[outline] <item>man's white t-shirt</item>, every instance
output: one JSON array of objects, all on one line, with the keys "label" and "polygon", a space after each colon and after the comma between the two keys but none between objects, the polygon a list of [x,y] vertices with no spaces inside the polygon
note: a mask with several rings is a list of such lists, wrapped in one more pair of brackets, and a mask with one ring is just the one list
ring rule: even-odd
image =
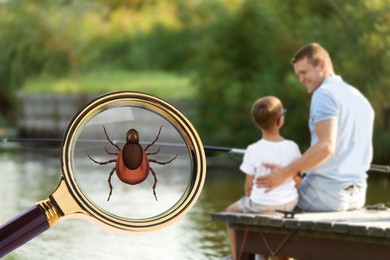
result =
[{"label": "man's white t-shirt", "polygon": [[291,201],[299,197],[298,195],[293,178],[289,178],[281,185],[273,189],[272,191],[265,193],[266,189],[257,187],[255,181],[257,177],[269,174],[270,170],[262,165],[265,163],[271,163],[280,166],[284,166],[288,164],[301,156],[300,150],[295,142],[289,140],[285,140],[278,142],[273,142],[262,139],[257,142],[252,144],[247,147],[240,169],[243,172],[248,175],[254,175],[254,179],[250,199],[257,204],[268,205],[280,205]]}]

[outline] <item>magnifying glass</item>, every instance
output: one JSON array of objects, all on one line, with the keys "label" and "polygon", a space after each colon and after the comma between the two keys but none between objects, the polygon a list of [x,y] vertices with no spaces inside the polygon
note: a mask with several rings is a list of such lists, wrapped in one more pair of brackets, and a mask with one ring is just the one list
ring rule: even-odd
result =
[{"label": "magnifying glass", "polygon": [[206,175],[206,163],[203,145],[195,129],[185,116],[173,106],[161,99],[144,93],[134,92],[117,92],[104,95],[91,102],[76,115],[69,124],[63,138],[61,156],[62,175],[58,187],[50,196],[0,227],[0,258],[53,226],[60,220],[71,218],[84,218],[114,230],[129,232],[142,232],[155,230],[173,223],[185,215],[194,205],[202,190]]}]

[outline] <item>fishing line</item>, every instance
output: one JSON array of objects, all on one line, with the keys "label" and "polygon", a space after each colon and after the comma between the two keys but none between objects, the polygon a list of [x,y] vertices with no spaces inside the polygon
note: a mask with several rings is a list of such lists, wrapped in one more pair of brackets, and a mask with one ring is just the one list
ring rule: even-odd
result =
[{"label": "fishing line", "polygon": [[[207,152],[213,152],[225,154],[234,159],[238,160],[242,160],[242,157],[245,153],[245,149],[229,147],[219,146],[204,145],[204,150]],[[48,138],[4,138],[0,140],[3,143],[51,143],[60,145],[62,140],[57,138],[52,138],[54,139]],[[379,172],[386,173],[390,173],[390,166],[388,165],[371,164],[369,171]],[[91,140],[80,140],[80,142],[100,143],[105,141],[89,139]],[[175,144],[165,143],[156,143],[156,145],[165,146],[172,146]],[[112,140],[118,144],[122,144],[125,142],[118,140]],[[218,160],[218,158],[213,156],[212,159]],[[143,145],[145,143],[139,142]],[[25,147],[22,148],[25,149]]]}]

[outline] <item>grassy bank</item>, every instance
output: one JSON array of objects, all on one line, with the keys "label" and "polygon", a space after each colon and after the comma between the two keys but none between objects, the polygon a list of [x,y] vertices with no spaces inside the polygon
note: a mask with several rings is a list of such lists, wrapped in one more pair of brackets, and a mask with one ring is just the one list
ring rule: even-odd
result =
[{"label": "grassy bank", "polygon": [[175,74],[166,72],[156,71],[142,71],[132,72],[117,70],[106,70],[102,71],[97,71],[81,74],[77,77],[68,77],[56,78],[43,76],[31,79],[26,82],[20,91],[27,93],[102,93],[127,90],[135,91],[139,91],[155,95],[164,98],[174,99],[191,98],[195,95],[195,88],[192,83],[189,76]]}]

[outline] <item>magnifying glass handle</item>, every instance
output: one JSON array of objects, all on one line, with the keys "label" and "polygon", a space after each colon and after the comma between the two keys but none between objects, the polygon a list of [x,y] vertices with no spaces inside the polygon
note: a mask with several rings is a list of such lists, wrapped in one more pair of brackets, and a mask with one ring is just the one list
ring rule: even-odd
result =
[{"label": "magnifying glass handle", "polygon": [[32,207],[27,210],[4,224],[0,228],[0,258],[1,258],[12,251],[45,231],[50,228],[50,220],[47,216],[48,213],[46,209],[42,208],[42,203],[46,203],[41,201],[41,203]]}]

